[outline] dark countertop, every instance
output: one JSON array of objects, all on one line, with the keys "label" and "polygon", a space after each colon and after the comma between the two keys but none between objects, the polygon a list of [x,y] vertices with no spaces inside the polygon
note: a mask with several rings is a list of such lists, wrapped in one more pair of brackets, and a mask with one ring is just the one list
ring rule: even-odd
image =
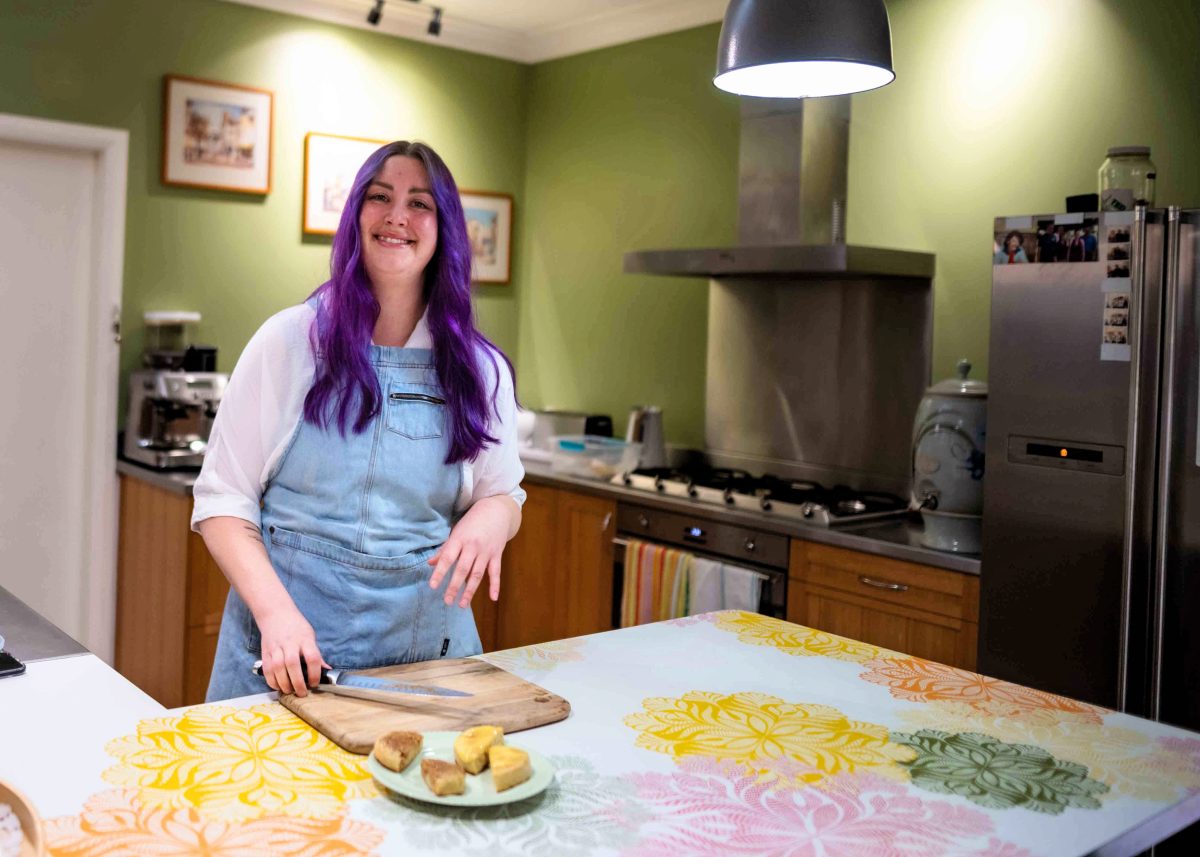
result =
[{"label": "dark countertop", "polygon": [[35,661],[87,653],[87,649],[23,602],[23,601],[0,585],[0,634],[5,637],[4,648],[20,661],[28,663]]},{"label": "dark countertop", "polygon": [[[981,562],[977,555],[955,554],[934,550],[921,545],[922,526],[918,515],[847,527],[831,528],[814,527],[791,519],[777,518],[736,510],[728,510],[689,502],[679,498],[656,495],[603,482],[553,473],[548,463],[523,461],[526,471],[526,482],[570,489],[589,494],[661,509],[686,512],[697,517],[731,522],[790,537],[971,574],[979,574]],[[166,490],[190,496],[199,471],[160,471],[118,458],[117,472],[141,479]]]}]

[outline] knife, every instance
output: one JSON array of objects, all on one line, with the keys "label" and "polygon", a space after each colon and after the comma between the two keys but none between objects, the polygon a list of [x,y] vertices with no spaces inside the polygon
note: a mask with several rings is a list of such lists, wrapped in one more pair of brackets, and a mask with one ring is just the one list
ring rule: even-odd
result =
[{"label": "knife", "polygon": [[[337,694],[393,704],[403,704],[402,695],[415,695],[445,697],[472,697],[472,693],[431,685],[406,683],[372,676],[361,675],[347,670],[322,668],[317,690]],[[256,675],[262,676],[262,660],[254,662],[252,670]],[[301,658],[301,665],[307,675],[306,663]],[[387,697],[393,693],[398,697],[394,700]]]}]

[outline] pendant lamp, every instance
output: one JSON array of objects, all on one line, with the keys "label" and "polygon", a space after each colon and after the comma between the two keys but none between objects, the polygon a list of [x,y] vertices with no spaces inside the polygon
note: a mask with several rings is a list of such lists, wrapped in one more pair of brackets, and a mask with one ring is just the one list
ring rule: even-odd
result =
[{"label": "pendant lamp", "polygon": [[719,41],[715,85],[722,90],[741,95],[780,98],[798,98],[848,94],[878,88],[891,82],[896,77],[892,68],[890,29],[884,0],[731,0],[725,15]]}]

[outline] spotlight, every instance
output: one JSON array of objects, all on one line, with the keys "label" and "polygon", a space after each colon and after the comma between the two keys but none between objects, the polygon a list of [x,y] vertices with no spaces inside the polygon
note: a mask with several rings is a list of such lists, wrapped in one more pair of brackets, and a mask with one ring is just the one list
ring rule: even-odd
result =
[{"label": "spotlight", "polygon": [[434,6],[433,9],[433,17],[428,26],[428,34],[432,36],[440,36],[441,30],[441,24],[442,8]]},{"label": "spotlight", "polygon": [[367,13],[367,22],[372,25],[378,25],[381,18],[382,11],[385,0],[375,0],[375,6]]}]

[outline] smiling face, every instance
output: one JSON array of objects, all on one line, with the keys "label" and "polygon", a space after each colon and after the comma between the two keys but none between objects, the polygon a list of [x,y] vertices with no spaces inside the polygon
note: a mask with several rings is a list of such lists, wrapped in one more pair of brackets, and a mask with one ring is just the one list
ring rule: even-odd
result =
[{"label": "smiling face", "polygon": [[374,286],[421,284],[424,270],[436,250],[438,234],[437,211],[427,172],[419,160],[405,156],[393,156],[386,161],[367,190],[359,217],[363,264]]}]

